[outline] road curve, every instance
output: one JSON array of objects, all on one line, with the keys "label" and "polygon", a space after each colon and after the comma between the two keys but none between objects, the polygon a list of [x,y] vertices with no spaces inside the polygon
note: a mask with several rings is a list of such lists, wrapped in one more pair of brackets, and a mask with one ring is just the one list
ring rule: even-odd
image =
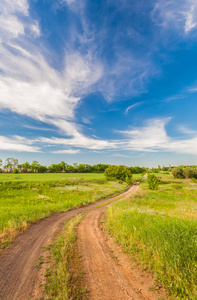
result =
[{"label": "road curve", "polygon": [[56,231],[60,229],[64,223],[78,214],[95,208],[100,204],[104,204],[110,200],[118,201],[130,195],[136,187],[134,184],[130,189],[120,195],[107,199],[102,200],[84,207],[79,208],[63,213],[59,213],[51,216],[31,225],[28,230],[18,236],[11,247],[0,257],[0,300],[13,300],[17,299],[24,300],[30,299],[33,293],[37,277],[39,272],[35,267],[38,262],[38,259],[41,254],[42,250],[50,240],[52,240]]},{"label": "road curve", "polygon": [[[130,260],[128,256],[122,250],[106,232],[101,229],[102,224],[100,221],[104,211],[111,204],[107,204],[106,206],[95,209],[90,212],[88,212],[78,227],[78,236],[77,240],[80,251],[86,286],[89,293],[88,300],[148,300],[169,299],[165,290],[161,286],[154,289],[155,286],[154,277],[149,273],[136,266],[135,262]],[[128,197],[131,193],[135,193],[139,186],[137,185],[133,185],[128,194],[123,195],[120,200],[122,200]]]}]

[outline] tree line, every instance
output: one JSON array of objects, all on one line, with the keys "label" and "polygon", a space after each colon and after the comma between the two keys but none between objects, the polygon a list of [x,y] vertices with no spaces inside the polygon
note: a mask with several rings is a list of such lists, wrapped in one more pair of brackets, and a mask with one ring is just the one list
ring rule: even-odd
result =
[{"label": "tree line", "polygon": [[[39,162],[34,160],[32,163],[27,162],[20,164],[18,160],[19,159],[11,158],[7,158],[3,165],[3,162],[0,158],[0,171],[2,172],[17,173],[48,173],[46,172],[53,173],[59,173],[63,172],[68,173],[103,173],[110,166],[112,165],[108,164],[101,164],[101,163],[93,165],[86,164],[82,164],[74,163],[71,165],[63,161],[59,163],[48,166],[41,165]],[[134,166],[136,167],[127,167],[128,170],[133,174],[139,174],[147,172],[148,169],[144,167]]]}]

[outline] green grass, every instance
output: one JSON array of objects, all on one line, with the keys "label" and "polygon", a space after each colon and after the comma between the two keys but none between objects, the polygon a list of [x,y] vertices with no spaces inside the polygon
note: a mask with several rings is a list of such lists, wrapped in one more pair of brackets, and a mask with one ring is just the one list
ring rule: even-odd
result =
[{"label": "green grass", "polygon": [[9,173],[0,173],[0,182],[15,181],[39,181],[58,180],[66,180],[71,178],[84,179],[104,179],[104,174],[102,173],[21,173],[17,174]]},{"label": "green grass", "polygon": [[[101,174],[86,174],[84,179],[70,177],[66,179],[56,180],[28,181],[6,181],[0,182],[0,231],[1,245],[6,245],[8,237],[16,234],[27,227],[31,223],[46,217],[53,213],[66,211],[104,198],[122,191],[126,189],[126,184],[115,182],[109,182],[102,178]],[[25,176],[31,175],[36,177],[41,174],[26,174]],[[54,176],[63,174],[51,174]],[[91,178],[97,176],[97,178]]]},{"label": "green grass", "polygon": [[128,201],[124,201],[115,204],[107,210],[107,226],[109,231],[130,255],[135,259],[147,267],[155,272],[155,277],[174,295],[176,299],[197,299],[197,213],[197,183],[190,182],[186,180],[176,180],[164,177],[158,191],[149,191],[145,183],[141,185],[143,191],[131,197]]},{"label": "green grass", "polygon": [[61,300],[78,299],[87,299],[88,294],[86,289],[80,264],[80,258],[78,257],[79,253],[77,252],[76,245],[76,228],[79,223],[82,219],[84,215],[79,215],[74,218],[66,223],[65,228],[65,233],[58,237],[58,238],[52,245],[50,250],[52,253],[52,262],[50,268],[46,270],[45,276],[46,278],[45,291],[46,295],[44,299],[57,299]]}]

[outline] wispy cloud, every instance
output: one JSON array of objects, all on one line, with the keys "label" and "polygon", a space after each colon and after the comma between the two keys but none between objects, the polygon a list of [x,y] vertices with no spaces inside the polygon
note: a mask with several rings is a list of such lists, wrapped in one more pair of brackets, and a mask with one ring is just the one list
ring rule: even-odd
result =
[{"label": "wispy cloud", "polygon": [[153,18],[156,23],[165,28],[173,28],[181,31],[187,34],[188,33],[193,30],[197,28],[197,2],[194,0],[187,0],[177,1],[167,0],[165,1],[161,0],[157,0],[152,13]]},{"label": "wispy cloud", "polygon": [[30,145],[34,143],[33,142],[25,138],[17,136],[10,137],[0,136],[0,150],[10,151],[19,152],[41,152],[40,148],[36,146]]},{"label": "wispy cloud", "polygon": [[135,108],[136,107],[137,107],[143,103],[144,102],[138,102],[134,104],[126,108],[128,109],[125,110],[125,114],[127,114],[129,110],[131,110]]},{"label": "wispy cloud", "polygon": [[117,148],[117,143],[113,141],[109,141],[90,138],[87,137],[82,135],[80,137],[80,135],[72,138],[54,138],[56,137],[49,138],[41,137],[35,140],[35,142],[42,144],[53,145],[72,146],[83,149],[101,150],[106,149],[112,149]]},{"label": "wispy cloud", "polygon": [[80,152],[80,150],[68,149],[64,150],[51,151],[53,152],[51,153],[60,154],[76,154]]},{"label": "wispy cloud", "polygon": [[[71,48],[66,50],[64,62],[62,60],[63,70],[58,71],[51,66],[47,60],[51,57],[46,56],[49,52],[43,45],[38,47],[37,43],[40,33],[39,23],[30,16],[28,1],[24,0],[21,1],[17,0],[12,1],[6,0],[2,0],[0,6],[1,10],[0,35],[4,40],[0,40],[0,53],[1,57],[0,66],[0,88],[1,92],[0,99],[0,110],[7,109],[18,114],[27,116],[41,121],[48,124],[52,124],[69,136],[79,136],[78,131],[79,127],[74,123],[69,123],[75,119],[75,110],[82,97],[88,93],[93,91],[93,86],[100,78],[102,74],[102,64],[94,59],[94,55],[91,49],[87,52],[82,52]],[[70,3],[74,1],[67,1]]]},{"label": "wispy cloud", "polygon": [[118,131],[125,137],[127,137],[127,140],[125,140],[125,149],[134,151],[151,152],[158,152],[162,151],[165,152],[184,153],[196,155],[197,143],[197,134],[193,133],[193,137],[181,139],[182,138],[171,137],[167,135],[166,126],[169,122],[171,118],[167,118],[165,119],[157,119],[147,120],[145,127],[137,127],[130,130],[124,131]]}]

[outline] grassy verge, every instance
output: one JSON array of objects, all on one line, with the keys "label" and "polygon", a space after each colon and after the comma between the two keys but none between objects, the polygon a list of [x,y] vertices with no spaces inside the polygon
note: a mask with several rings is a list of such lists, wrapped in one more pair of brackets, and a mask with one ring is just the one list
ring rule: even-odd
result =
[{"label": "grassy verge", "polygon": [[34,222],[51,215],[53,213],[67,211],[71,209],[91,203],[121,192],[126,189],[127,185],[123,183],[113,182],[109,182],[104,179],[96,178],[98,179],[92,179],[92,174],[90,174],[90,178],[82,179],[75,179],[40,181],[24,181],[26,182],[14,181],[0,182],[0,239],[1,243],[0,247],[2,248],[6,247],[17,233],[27,228],[28,224]]},{"label": "grassy verge", "polygon": [[183,180],[174,181],[175,180],[163,180],[158,191],[148,191],[145,183],[142,186],[144,190],[137,195],[130,198],[130,200],[117,203],[108,209],[107,216],[107,226],[109,231],[123,247],[136,261],[140,262],[146,267],[154,271],[156,279],[160,281],[177,299],[197,299],[197,221],[196,217],[197,203],[197,184]]},{"label": "grassy verge", "polygon": [[53,244],[51,250],[53,258],[51,268],[46,270],[45,277],[46,277],[45,294],[45,299],[57,299],[62,300],[75,299],[79,299],[83,300],[87,299],[88,294],[85,285],[83,278],[83,273],[81,267],[81,263],[79,254],[76,245],[76,228],[79,223],[82,219],[84,215],[79,215],[74,218],[66,223],[65,228],[65,234],[61,235]]}]

